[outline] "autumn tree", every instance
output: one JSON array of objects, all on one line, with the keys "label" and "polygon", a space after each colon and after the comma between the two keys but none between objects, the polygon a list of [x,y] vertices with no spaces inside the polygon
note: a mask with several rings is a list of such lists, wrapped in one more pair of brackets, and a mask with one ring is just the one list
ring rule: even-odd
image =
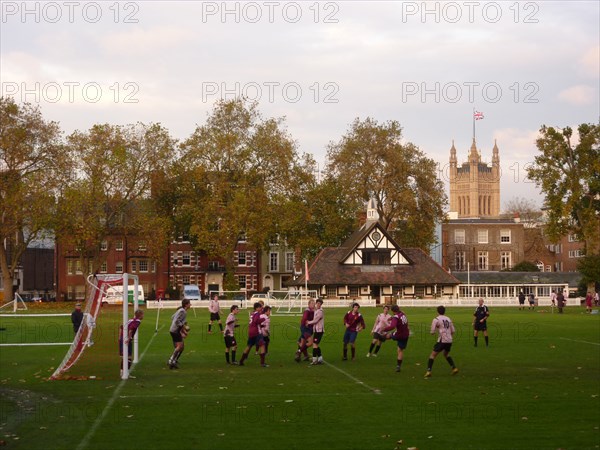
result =
[{"label": "autumn tree", "polygon": [[79,259],[83,274],[95,272],[104,261],[100,245],[111,236],[133,237],[137,241],[146,241],[148,256],[156,258],[161,254],[171,238],[170,220],[158,213],[158,207],[152,196],[152,182],[159,183],[165,171],[170,170],[176,143],[167,130],[158,124],[139,124],[123,126],[104,124],[95,125],[88,131],[76,131],[68,137],[68,148],[76,163],[70,185],[62,192],[58,202],[58,208],[61,220],[57,224],[57,236],[61,244],[71,249]]},{"label": "autumn tree", "polygon": [[243,99],[218,101],[204,124],[197,127],[193,133],[181,146],[182,154],[178,177],[180,189],[177,216],[189,225],[190,238],[196,250],[204,250],[210,256],[224,258],[230,281],[233,273],[232,256],[239,239],[243,236],[257,250],[264,248],[276,233],[287,233],[283,218],[286,213],[284,206],[306,188],[311,170],[297,154],[295,142],[285,129],[283,119],[263,118],[257,108],[257,104]]},{"label": "autumn tree", "polygon": [[585,244],[586,257],[594,257],[600,253],[600,125],[588,124],[583,123],[577,129],[578,135],[573,137],[573,131],[569,126],[563,129],[544,126],[540,129],[540,135],[536,142],[539,153],[528,171],[528,177],[540,187],[545,197],[545,207],[547,214],[546,234],[554,241],[558,241],[560,237],[570,233],[578,235]]},{"label": "autumn tree", "polygon": [[542,210],[536,205],[534,201],[520,197],[513,197],[506,202],[504,210],[504,214],[514,217],[518,216],[523,223],[533,225],[541,219],[543,214]]},{"label": "autumn tree", "polygon": [[5,300],[11,300],[13,296],[13,281],[20,259],[30,243],[51,234],[56,211],[54,207],[56,194],[65,181],[65,174],[70,173],[70,160],[62,145],[62,134],[58,123],[44,119],[39,109],[27,103],[19,105],[11,98],[0,97],[0,267],[2,272]]},{"label": "autumn tree", "polygon": [[435,241],[434,231],[436,222],[442,221],[444,216],[444,208],[447,202],[443,184],[437,177],[435,162],[429,158],[414,144],[402,142],[402,129],[399,123],[393,120],[381,124],[370,117],[363,121],[356,118],[348,131],[337,143],[331,143],[328,148],[328,162],[327,171],[330,176],[336,179],[341,187],[341,191],[352,203],[365,205],[371,198],[375,200],[381,223],[394,237],[400,245],[426,248]]}]

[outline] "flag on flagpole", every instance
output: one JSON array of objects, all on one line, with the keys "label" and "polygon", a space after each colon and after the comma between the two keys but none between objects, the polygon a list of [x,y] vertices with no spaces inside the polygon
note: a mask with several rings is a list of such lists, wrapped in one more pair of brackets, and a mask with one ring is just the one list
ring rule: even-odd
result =
[{"label": "flag on flagpole", "polygon": [[309,261],[305,260],[305,281],[309,281],[309,277],[308,262]]},{"label": "flag on flagpole", "polygon": [[476,120],[480,120],[484,119],[484,115],[483,113],[478,111],[474,111],[473,116],[475,121]]}]

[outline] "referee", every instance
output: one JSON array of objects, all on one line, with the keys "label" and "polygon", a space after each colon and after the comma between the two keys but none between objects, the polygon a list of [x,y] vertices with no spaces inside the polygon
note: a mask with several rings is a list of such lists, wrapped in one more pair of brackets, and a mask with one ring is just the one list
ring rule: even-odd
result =
[{"label": "referee", "polygon": [[486,347],[489,347],[489,342],[487,328],[487,320],[490,314],[488,307],[483,304],[484,302],[483,298],[479,298],[479,304],[474,313],[473,325],[474,329],[474,346],[477,347],[478,343],[478,335],[479,331],[483,331],[485,339]]}]

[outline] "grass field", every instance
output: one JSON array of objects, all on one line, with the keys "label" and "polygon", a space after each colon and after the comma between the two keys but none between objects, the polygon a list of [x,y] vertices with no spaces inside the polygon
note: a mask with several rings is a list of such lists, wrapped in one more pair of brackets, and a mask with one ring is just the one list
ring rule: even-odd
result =
[{"label": "grass field", "polygon": [[[343,309],[326,309],[326,333],[322,347],[326,365],[316,366],[293,362],[299,317],[272,316],[272,337],[267,368],[262,368],[253,352],[245,367],[226,366],[222,335],[206,333],[207,311],[187,312],[192,329],[178,370],[169,370],[165,363],[173,348],[168,330],[170,311],[163,311],[155,334],[156,310],[148,310],[140,330],[140,359],[127,382],[118,378],[117,324],[122,311],[117,307],[102,310],[94,344],[69,374],[94,379],[47,381],[68,350],[66,346],[24,347],[0,347],[0,438],[7,449],[166,449],[409,449],[567,449],[600,448],[600,315],[586,315],[583,308],[569,307],[563,316],[543,308],[532,311],[493,307],[489,321],[490,347],[486,348],[481,336],[479,346],[474,349],[471,326],[472,308],[448,308],[457,328],[452,355],[461,373],[453,377],[441,354],[435,362],[431,379],[424,379],[427,359],[435,339],[428,332],[435,313],[431,308],[406,308],[412,332],[401,373],[395,373],[396,342],[385,342],[377,358],[365,358],[370,342],[369,332],[378,309],[361,308],[369,327],[358,335],[356,361],[341,361]],[[4,318],[0,318],[0,342],[67,342],[73,335],[69,317],[35,318]],[[243,310],[238,316],[244,324],[248,315]],[[237,339],[245,343],[244,326]]]}]

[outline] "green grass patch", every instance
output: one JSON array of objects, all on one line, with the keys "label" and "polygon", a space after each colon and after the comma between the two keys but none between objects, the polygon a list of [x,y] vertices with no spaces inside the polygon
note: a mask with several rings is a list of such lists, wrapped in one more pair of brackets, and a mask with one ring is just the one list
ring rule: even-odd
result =
[{"label": "green grass patch", "polygon": [[[342,361],[343,309],[326,309],[326,334],[322,346],[325,365],[316,367],[294,362],[299,317],[273,316],[269,368],[261,368],[253,350],[245,367],[225,365],[223,338],[220,333],[207,334],[208,311],[187,312],[192,329],[178,370],[169,370],[165,362],[173,349],[168,329],[172,310],[161,311],[159,329],[155,334],[156,310],[148,310],[140,330],[140,359],[128,381],[120,381],[117,337],[121,308],[104,307],[99,318],[93,347],[89,347],[69,375],[89,379],[49,381],[49,377],[64,357],[68,346],[0,347],[0,438],[8,448],[39,449],[173,448],[242,449],[405,449],[412,446],[421,449],[565,449],[598,448],[600,439],[600,315],[586,315],[583,308],[568,308],[562,316],[542,307],[533,311],[510,308],[492,308],[489,322],[490,348],[486,348],[482,336],[476,349],[473,345],[470,308],[449,308],[447,312],[458,328],[451,354],[461,372],[454,377],[441,354],[434,363],[432,379],[424,379],[427,359],[435,340],[428,331],[435,314],[433,308],[406,308],[412,332],[401,373],[395,373],[396,346],[394,341],[385,342],[377,358],[365,358],[370,342],[369,330],[379,309],[361,308],[369,327],[358,336],[356,361]],[[68,342],[74,337],[69,317],[35,318],[0,318],[0,343],[35,342]],[[241,311],[238,341],[245,344],[247,312]]]}]

